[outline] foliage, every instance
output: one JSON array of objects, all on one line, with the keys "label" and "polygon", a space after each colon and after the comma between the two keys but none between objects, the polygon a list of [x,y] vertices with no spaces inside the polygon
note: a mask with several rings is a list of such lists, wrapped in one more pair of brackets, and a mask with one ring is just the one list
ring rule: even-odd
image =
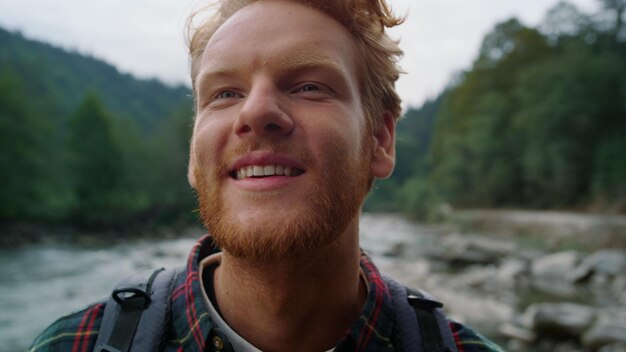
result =
[{"label": "foliage", "polygon": [[183,87],[168,87],[154,80],[138,80],[128,75],[121,74],[112,66],[97,60],[61,50],[0,29],[0,148],[0,223],[28,222],[69,224],[83,228],[134,228],[164,223],[195,222],[194,208],[195,198],[185,179],[191,118],[189,90]]},{"label": "foliage", "polygon": [[[391,177],[389,185],[379,184],[379,190],[386,190],[388,199],[379,194],[369,200],[390,203],[405,212],[424,219],[431,219],[441,204],[450,203],[455,206],[474,207],[584,208],[603,204],[605,210],[626,211],[626,80],[626,37],[621,34],[625,1],[603,0],[600,13],[591,15],[582,14],[573,5],[562,2],[549,11],[543,24],[536,28],[527,27],[514,18],[500,23],[485,37],[479,53],[471,68],[465,72],[437,98],[438,104],[429,102],[419,109],[410,109],[399,126],[397,158],[399,175]],[[417,118],[426,129],[414,131],[401,124]],[[427,140],[427,145],[416,145]]]},{"label": "foliage", "polygon": [[113,138],[111,129],[112,118],[105,110],[98,97],[93,93],[88,93],[85,98],[69,121],[67,145],[67,153],[69,157],[68,170],[75,205],[72,210],[79,223],[90,224],[109,223],[123,217],[124,203],[122,183],[125,171],[121,162],[122,152]]},{"label": "foliage", "polygon": [[[410,108],[397,127],[396,171],[389,179],[376,182],[364,209],[374,211],[401,211],[413,217],[428,221],[437,220],[448,206],[475,207],[591,208],[626,212],[626,36],[623,24],[624,0],[599,0],[603,5],[597,14],[585,14],[564,1],[549,11],[543,24],[533,29],[513,19],[500,23],[485,37],[475,61],[438,96],[419,108]],[[154,80],[137,80],[98,60],[55,48],[0,29],[0,223],[17,222],[68,223],[83,227],[128,227],[194,221],[194,196],[185,179],[192,111],[188,88],[168,87]]]},{"label": "foliage", "polygon": [[172,107],[178,106],[183,98],[190,93],[186,87],[169,87],[155,80],[139,80],[127,74],[122,74],[114,67],[100,60],[59,49],[47,44],[26,39],[19,34],[6,31],[0,28],[0,67],[7,72],[13,72],[23,85],[24,93],[47,102],[45,114],[58,121],[65,119],[72,114],[83,99],[87,91],[94,91],[99,93],[103,104],[115,118],[129,118],[134,120],[143,131],[151,132],[160,121],[168,117]]},{"label": "foliage", "polygon": [[45,158],[51,156],[45,142],[45,138],[49,133],[50,127],[45,120],[37,119],[29,104],[18,79],[12,74],[5,72],[0,76],[0,149],[2,153],[0,157],[0,219],[17,217],[24,213],[39,214],[47,207],[43,204],[47,187],[44,176],[46,172]]}]

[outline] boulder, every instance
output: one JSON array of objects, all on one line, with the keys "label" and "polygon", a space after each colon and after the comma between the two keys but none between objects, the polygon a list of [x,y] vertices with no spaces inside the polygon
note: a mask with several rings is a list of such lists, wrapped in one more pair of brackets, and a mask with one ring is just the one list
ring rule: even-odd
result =
[{"label": "boulder", "polygon": [[597,352],[626,352],[626,343],[616,343],[604,346],[597,350]]},{"label": "boulder", "polygon": [[528,264],[523,260],[515,258],[505,258],[501,264],[498,268],[496,275],[497,280],[504,286],[512,288],[521,276],[526,276],[528,272]]},{"label": "boulder", "polygon": [[626,308],[620,308],[618,309],[610,309],[604,310],[598,314],[598,317],[591,327],[583,334],[582,341],[584,346],[593,350],[596,350],[604,346],[613,345],[626,345]]},{"label": "boulder", "polygon": [[478,265],[486,265],[498,263],[502,259],[510,255],[514,250],[512,244],[478,236],[448,236],[444,241],[444,248],[437,253],[433,253],[435,257],[448,263],[455,266]]},{"label": "boulder", "polygon": [[536,337],[535,333],[521,326],[512,323],[503,323],[499,326],[498,331],[500,334],[510,339],[513,339],[527,343],[531,343],[535,341]]},{"label": "boulder", "polygon": [[571,279],[572,273],[577,266],[580,258],[580,253],[573,251],[566,251],[547,255],[533,260],[530,267],[530,283],[532,288],[539,291],[564,300],[577,300],[581,294],[579,289]]},{"label": "boulder", "polygon": [[595,274],[600,275],[605,275],[613,277],[620,275],[626,271],[626,254],[623,250],[617,249],[607,249],[597,251],[582,260],[582,261],[571,274],[571,279],[577,282],[585,281]]},{"label": "boulder", "polygon": [[571,274],[577,266],[581,255],[575,251],[566,251],[564,252],[559,252],[547,255],[533,260],[531,267],[531,275],[533,279],[566,280]]},{"label": "boulder", "polygon": [[544,337],[557,340],[571,338],[577,338],[590,327],[595,317],[595,312],[593,308],[588,306],[571,303],[540,303],[531,305],[524,314],[528,317],[533,331],[541,338]]},{"label": "boulder", "polygon": [[612,294],[616,299],[619,304],[626,306],[626,275],[620,275],[613,280],[612,284],[610,289]]},{"label": "boulder", "polygon": [[585,298],[588,294],[585,289],[565,280],[549,279],[544,278],[540,279],[535,278],[530,281],[529,286],[535,291],[544,296],[550,297],[550,300],[567,301],[580,301]]}]

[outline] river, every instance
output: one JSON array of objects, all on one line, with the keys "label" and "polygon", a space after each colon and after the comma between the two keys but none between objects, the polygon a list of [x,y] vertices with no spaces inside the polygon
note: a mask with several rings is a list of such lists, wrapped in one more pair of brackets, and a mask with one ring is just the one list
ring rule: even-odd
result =
[{"label": "river", "polygon": [[[198,233],[186,233],[175,239],[160,240],[131,239],[124,243],[91,245],[82,245],[63,243],[52,243],[22,246],[16,249],[0,249],[0,347],[0,351],[24,351],[36,335],[57,318],[106,297],[115,283],[127,275],[145,269],[179,266],[185,262],[189,252],[198,237]],[[416,243],[421,236],[415,225],[399,217],[388,215],[365,215],[362,219],[361,228],[362,244],[384,268],[392,266],[394,260],[383,256],[400,243]]]},{"label": "river", "polygon": [[[626,352],[626,252],[623,247],[625,233],[621,230],[609,237],[577,235],[574,242],[572,236],[548,235],[543,233],[507,235],[498,231],[476,232],[450,225],[428,226],[413,223],[399,216],[382,214],[363,214],[360,225],[362,247],[371,254],[379,269],[409,286],[424,289],[445,303],[446,313],[455,320],[465,323],[495,340],[510,351],[528,352],[559,351],[594,351],[603,346],[609,346],[606,351]],[[37,334],[57,318],[106,298],[114,284],[130,274],[160,267],[175,267],[184,264],[192,246],[202,233],[196,230],[168,239],[133,239],[126,241],[103,239],[85,244],[53,242],[0,250],[0,352],[24,351]]]}]

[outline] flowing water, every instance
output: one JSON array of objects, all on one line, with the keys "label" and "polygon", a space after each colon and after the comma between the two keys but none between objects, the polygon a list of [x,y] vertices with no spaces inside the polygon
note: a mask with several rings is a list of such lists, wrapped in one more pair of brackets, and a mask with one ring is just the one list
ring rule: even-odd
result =
[{"label": "flowing water", "polygon": [[[0,249],[0,351],[24,351],[36,335],[57,318],[95,302],[105,299],[116,282],[130,274],[149,269],[180,266],[185,262],[189,252],[197,238],[197,234],[187,234],[177,239],[162,240],[131,239],[124,243],[104,245],[81,245],[60,243],[29,245],[15,249]],[[399,217],[391,215],[366,215],[361,220],[362,246],[371,253],[382,271],[392,270],[397,259],[384,255],[400,244],[416,245],[423,238],[418,227]]]}]

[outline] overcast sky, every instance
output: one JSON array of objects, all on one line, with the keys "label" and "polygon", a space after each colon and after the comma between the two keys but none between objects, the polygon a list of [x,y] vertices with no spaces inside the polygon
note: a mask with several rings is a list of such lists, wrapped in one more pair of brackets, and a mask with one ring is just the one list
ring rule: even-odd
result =
[{"label": "overcast sky", "polygon": [[[13,30],[18,30],[28,37],[45,41],[97,57],[117,66],[119,70],[142,78],[155,77],[169,83],[188,83],[188,66],[183,34],[186,18],[193,10],[206,2],[198,0],[0,0],[0,26]],[[400,94],[407,105],[419,106],[426,99],[436,96],[448,82],[453,74],[470,66],[478,51],[482,38],[497,23],[514,16],[526,24],[534,26],[541,22],[547,10],[556,4],[559,0],[389,0],[396,13],[409,13],[406,23],[391,32],[393,37],[401,40],[401,45],[406,54],[400,65],[409,73],[402,77],[398,84]],[[584,12],[593,12],[597,7],[597,0],[569,0]]]}]

